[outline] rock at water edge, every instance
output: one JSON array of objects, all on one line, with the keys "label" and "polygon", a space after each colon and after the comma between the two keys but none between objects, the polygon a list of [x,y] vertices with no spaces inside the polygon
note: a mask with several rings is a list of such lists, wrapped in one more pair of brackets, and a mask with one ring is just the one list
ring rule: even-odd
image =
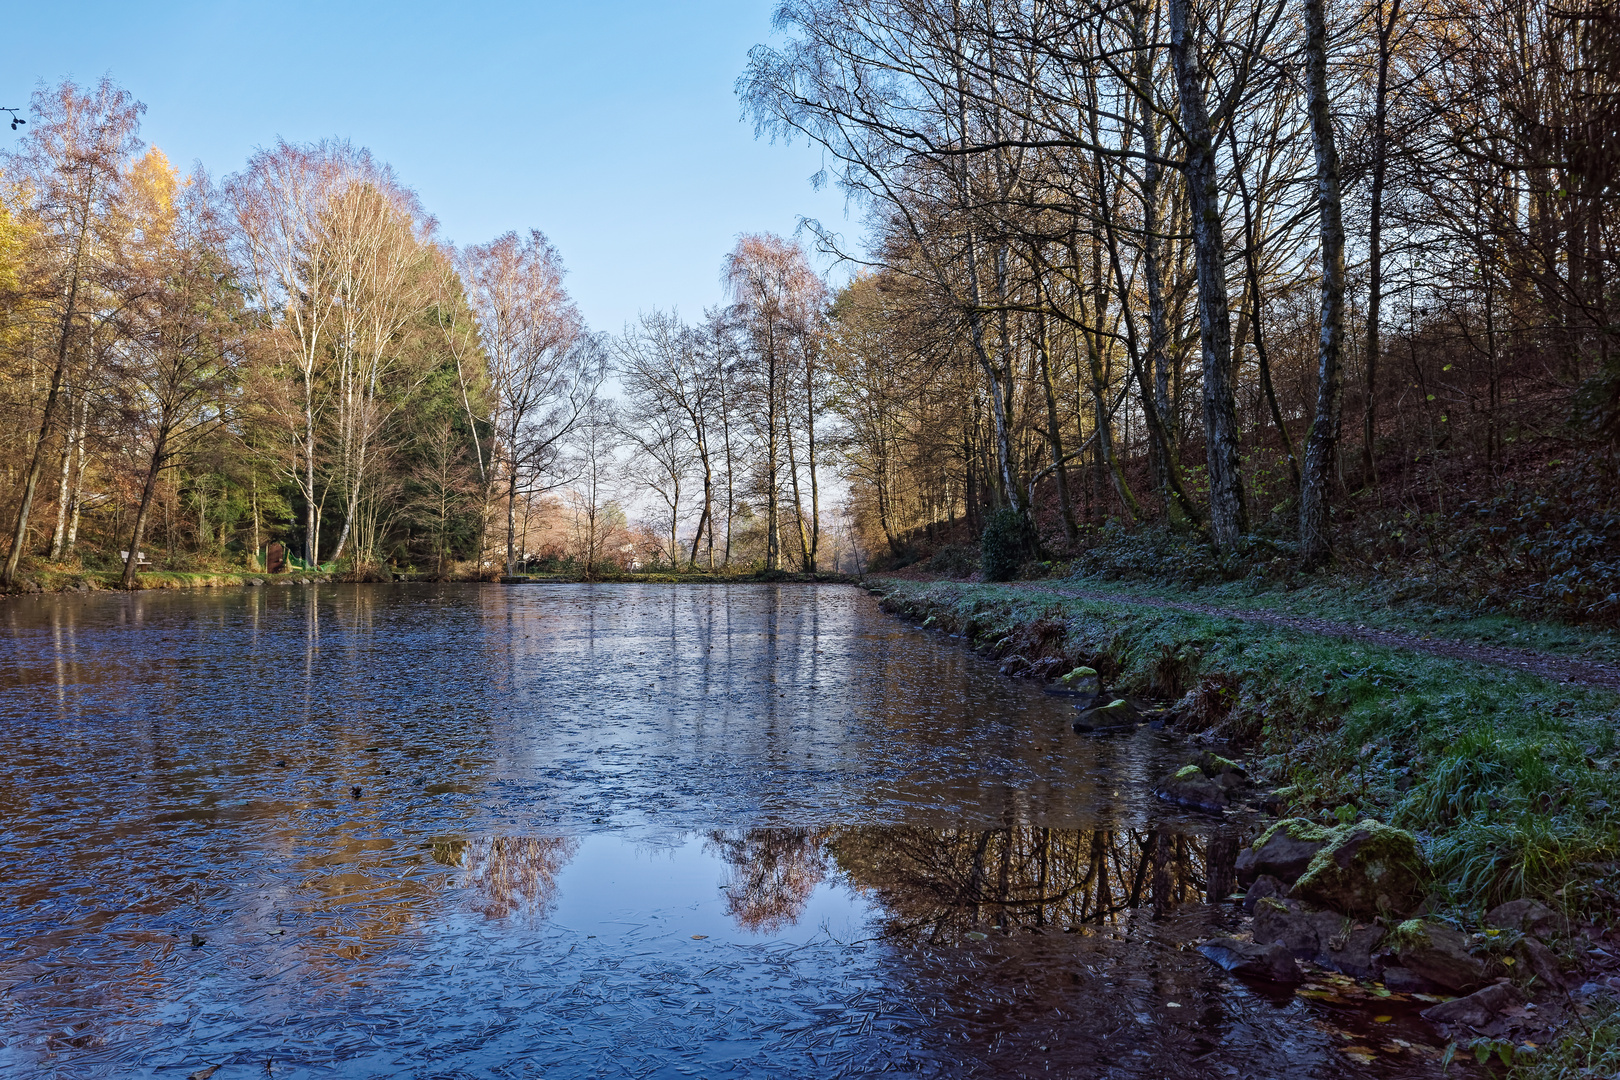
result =
[{"label": "rock at water edge", "polygon": [[1368,820],[1330,830],[1328,844],[1314,857],[1290,894],[1301,900],[1353,916],[1404,915],[1416,909],[1423,901],[1429,877],[1427,864],[1412,834],[1378,822]]},{"label": "rock at water edge", "polygon": [[1522,1003],[1524,999],[1521,993],[1509,984],[1499,982],[1467,996],[1436,1005],[1419,1014],[1433,1023],[1481,1028],[1489,1024],[1506,1010]]},{"label": "rock at water edge", "polygon": [[1410,920],[1399,925],[1393,935],[1395,951],[1400,965],[1417,975],[1445,989],[1456,992],[1472,991],[1486,981],[1486,971],[1482,962],[1470,953],[1467,938],[1461,931],[1442,923],[1419,920]]},{"label": "rock at water edge", "polygon": [[1303,818],[1290,818],[1276,823],[1258,838],[1252,845],[1239,855],[1237,869],[1240,882],[1253,880],[1262,875],[1269,875],[1291,886],[1304,873],[1318,853],[1329,843],[1330,835],[1327,830]]},{"label": "rock at water edge", "polygon": [[1265,945],[1228,938],[1215,938],[1199,946],[1199,952],[1227,971],[1235,975],[1283,983],[1299,983],[1304,981],[1303,973],[1287,948],[1277,943]]},{"label": "rock at water edge", "polygon": [[1217,812],[1225,809],[1229,803],[1226,789],[1205,774],[1195,765],[1188,765],[1177,772],[1164,778],[1155,790],[1157,797],[1181,806]]}]

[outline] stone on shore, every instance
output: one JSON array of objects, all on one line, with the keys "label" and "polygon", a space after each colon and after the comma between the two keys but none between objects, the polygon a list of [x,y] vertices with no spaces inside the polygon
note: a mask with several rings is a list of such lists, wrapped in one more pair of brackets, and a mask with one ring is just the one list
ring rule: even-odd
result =
[{"label": "stone on shore", "polygon": [[1485,917],[1485,925],[1495,928],[1514,930],[1543,940],[1568,931],[1567,919],[1532,899],[1519,899],[1502,904],[1490,910]]},{"label": "stone on shore", "polygon": [[1468,992],[1486,983],[1486,971],[1483,963],[1469,952],[1467,937],[1460,931],[1443,923],[1413,919],[1399,925],[1395,934],[1395,951],[1399,966],[1444,989],[1455,992]]},{"label": "stone on shore", "polygon": [[1419,1014],[1432,1023],[1482,1028],[1491,1023],[1507,1010],[1523,1003],[1523,995],[1508,983],[1495,983],[1467,996],[1436,1005]]},{"label": "stone on shore", "polygon": [[1380,915],[1404,915],[1417,909],[1424,899],[1429,870],[1415,838],[1410,833],[1369,819],[1329,830],[1327,844],[1317,853],[1290,893],[1298,899],[1350,915],[1369,918]]},{"label": "stone on shore", "polygon": [[1081,733],[1133,729],[1142,719],[1140,712],[1126,699],[1114,699],[1108,703],[1084,709],[1073,725],[1075,731]]},{"label": "stone on shore", "polygon": [[1247,775],[1238,764],[1206,750],[1196,762],[1187,765],[1162,779],[1155,789],[1155,796],[1181,806],[1218,812],[1230,805],[1232,794],[1249,783]]},{"label": "stone on shore", "polygon": [[1199,952],[1225,970],[1235,975],[1281,983],[1299,983],[1304,981],[1304,976],[1294,958],[1285,946],[1275,943],[1265,945],[1228,938],[1215,938],[1199,946]]},{"label": "stone on shore", "polygon": [[1563,988],[1565,984],[1560,964],[1555,953],[1537,938],[1526,936],[1515,945],[1513,950],[1515,958],[1544,985],[1553,988]]},{"label": "stone on shore", "polygon": [[1245,892],[1241,905],[1244,911],[1249,914],[1254,914],[1258,901],[1267,898],[1281,898],[1287,895],[1289,886],[1277,878],[1270,875],[1262,875],[1255,879]]},{"label": "stone on shore", "polygon": [[1294,899],[1263,896],[1254,905],[1253,935],[1256,943],[1279,944],[1301,959],[1308,959],[1359,978],[1377,977],[1382,967],[1378,952],[1387,932],[1382,927],[1362,923],[1336,912],[1315,910]]},{"label": "stone on shore", "polygon": [[1096,669],[1088,666],[1078,666],[1059,678],[1059,682],[1066,688],[1072,690],[1081,690],[1084,686],[1096,691],[1100,686],[1100,676]]},{"label": "stone on shore", "polygon": [[1397,993],[1420,993],[1433,994],[1444,989],[1406,968],[1397,965],[1385,966],[1382,975],[1382,981],[1387,990]]},{"label": "stone on shore", "polygon": [[1290,885],[1297,881],[1320,851],[1328,844],[1330,836],[1327,830],[1303,818],[1290,818],[1276,823],[1237,857],[1236,870],[1239,882],[1255,881],[1259,876],[1268,875]]},{"label": "stone on shore", "polygon": [[1163,800],[1185,807],[1216,812],[1223,811],[1229,804],[1227,789],[1206,774],[1196,765],[1188,765],[1161,780],[1154,793]]}]

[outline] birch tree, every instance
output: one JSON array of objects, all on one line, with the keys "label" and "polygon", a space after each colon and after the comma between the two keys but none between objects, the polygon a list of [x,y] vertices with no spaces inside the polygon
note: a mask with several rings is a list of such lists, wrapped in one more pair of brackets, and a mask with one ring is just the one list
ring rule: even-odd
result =
[{"label": "birch tree", "polygon": [[21,185],[26,201],[24,211],[40,272],[39,292],[44,301],[34,314],[47,323],[35,339],[48,350],[48,388],[19,494],[8,554],[0,575],[0,584],[12,585],[27,539],[30,516],[51,437],[60,422],[59,406],[73,356],[95,324],[106,316],[110,307],[96,293],[109,285],[118,268],[119,224],[117,220],[126,163],[139,145],[139,119],[145,107],[106,78],[93,89],[82,89],[70,81],[34,92],[31,101],[32,126],[18,151],[6,156],[5,167]]},{"label": "birch tree", "polygon": [[332,363],[331,337],[343,312],[345,275],[351,272],[341,252],[330,245],[326,233],[335,204],[355,184],[395,187],[392,174],[366,151],[339,140],[298,146],[278,140],[275,146],[254,153],[243,172],[229,178],[225,185],[236,229],[236,245],[258,307],[263,330],[258,346],[280,372],[272,381],[283,384],[264,398],[283,437],[283,471],[304,501],[304,559],[312,566],[320,563],[320,521],[324,494],[319,471],[321,434],[331,402],[328,366]]}]

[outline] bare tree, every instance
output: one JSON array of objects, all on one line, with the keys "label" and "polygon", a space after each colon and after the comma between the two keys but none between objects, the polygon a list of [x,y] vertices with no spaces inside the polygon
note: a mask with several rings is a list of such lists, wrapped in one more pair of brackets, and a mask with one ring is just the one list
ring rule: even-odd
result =
[{"label": "bare tree", "polygon": [[[701,474],[702,494],[698,521],[693,534],[687,566],[695,568],[700,545],[707,534],[710,570],[714,569],[714,539],[716,451],[712,444],[719,416],[721,381],[702,336],[674,315],[655,311],[642,317],[639,326],[627,332],[619,344],[619,377],[632,404],[632,418],[640,418],[645,431],[669,433],[654,444],[667,448],[653,455],[660,463],[661,475],[676,480],[683,470],[694,463]],[[670,560],[678,561],[675,542],[676,509],[671,505]],[[652,453],[650,446],[638,437],[646,453]],[[682,453],[681,441],[689,446],[689,453]]]},{"label": "bare tree", "polygon": [[[334,282],[339,301],[330,324],[334,365],[335,459],[336,485],[343,502],[343,519],[331,558],[340,560],[360,514],[365,489],[387,448],[378,444],[389,422],[427,370],[419,365],[417,371],[401,372],[410,354],[402,346],[404,331],[432,302],[433,250],[427,242],[430,226],[412,194],[380,177],[350,183],[336,192],[320,218],[318,241],[335,271]],[[405,386],[393,386],[395,375],[402,375]]]},{"label": "bare tree", "polygon": [[318,564],[322,490],[318,485],[319,441],[330,401],[328,371],[336,322],[343,313],[346,267],[343,253],[330,247],[326,232],[335,203],[356,184],[370,184],[383,189],[398,188],[391,171],[345,141],[325,141],[303,147],[279,141],[274,147],[254,153],[243,172],[227,179],[225,186],[236,224],[236,241],[259,307],[263,333],[260,349],[287,370],[290,391],[265,395],[288,437],[284,470],[305,501],[304,558],[312,565]]},{"label": "bare tree", "polygon": [[129,286],[136,294],[123,315],[123,345],[113,363],[113,385],[120,409],[145,452],[145,475],[120,584],[127,590],[135,586],[140,551],[160,474],[204,435],[231,418],[227,403],[238,352],[236,333],[237,296],[224,257],[226,232],[208,176],[200,170],[181,180],[164,161],[141,177],[128,209],[138,235],[126,264],[135,278]]},{"label": "bare tree", "polygon": [[592,396],[567,434],[567,449],[570,459],[572,478],[566,491],[571,511],[574,555],[583,565],[586,578],[593,579],[598,573],[615,539],[621,534],[626,523],[624,514],[617,501],[616,480],[620,472],[619,451],[621,426],[614,403]]},{"label": "bare tree", "polygon": [[[727,258],[723,277],[734,303],[734,312],[748,339],[747,359],[755,413],[764,453],[757,489],[767,508],[765,570],[781,569],[780,510],[784,450],[791,435],[788,396],[804,358],[805,339],[819,319],[825,289],[798,244],[767,234],[743,235]],[[795,467],[789,477],[795,489],[799,483]]]},{"label": "bare tree", "polygon": [[[523,482],[554,473],[566,440],[585,417],[607,375],[605,350],[589,335],[562,286],[562,261],[542,233],[532,229],[526,238],[511,232],[489,243],[463,249],[459,261],[470,304],[478,320],[479,336],[488,367],[489,422],[495,441],[492,453],[506,486],[506,574],[515,574],[518,494]],[[497,468],[487,473],[491,486],[497,479]]]}]

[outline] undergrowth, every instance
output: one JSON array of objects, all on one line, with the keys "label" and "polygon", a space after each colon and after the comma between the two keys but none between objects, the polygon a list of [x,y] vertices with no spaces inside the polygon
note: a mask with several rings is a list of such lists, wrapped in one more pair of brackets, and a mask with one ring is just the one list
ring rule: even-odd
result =
[{"label": "undergrowth", "polygon": [[1565,1031],[1555,1042],[1539,1048],[1536,1053],[1517,1057],[1510,1075],[1516,1080],[1609,1080],[1620,1075],[1620,1003],[1611,998],[1597,999],[1596,1006],[1590,1014],[1574,1018]]}]

